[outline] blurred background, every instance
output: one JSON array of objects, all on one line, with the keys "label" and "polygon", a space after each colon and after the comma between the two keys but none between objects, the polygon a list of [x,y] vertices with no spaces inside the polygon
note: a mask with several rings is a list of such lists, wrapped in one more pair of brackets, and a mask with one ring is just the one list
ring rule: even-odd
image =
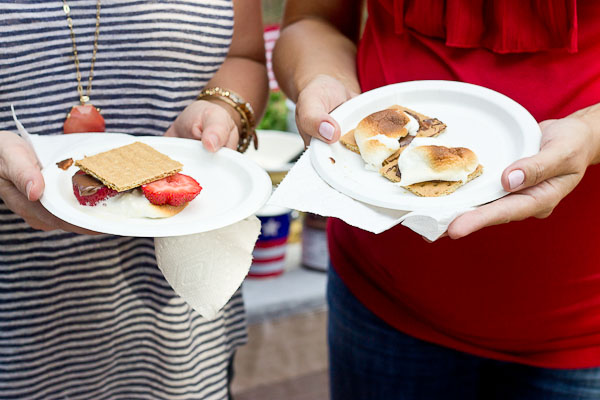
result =
[{"label": "blurred background", "polygon": [[[236,353],[232,392],[234,400],[327,400],[329,396],[327,368],[325,283],[328,258],[325,233],[326,218],[293,210],[265,207],[257,213],[262,222],[262,230],[254,252],[254,261],[249,274],[242,286],[247,313],[249,342]],[[270,71],[270,94],[268,107],[258,126],[259,151],[250,148],[246,154],[268,171],[275,188],[302,154],[304,146],[295,126],[294,106],[278,88],[277,83]],[[270,70],[271,52],[279,33],[279,26],[285,0],[262,0],[267,63]]]},{"label": "blurred background", "polygon": [[269,101],[269,105],[262,120],[258,125],[259,129],[271,129],[285,131],[295,131],[294,120],[288,121],[287,114],[292,103],[286,101],[285,95],[278,90],[277,83],[271,69],[271,52],[276,40],[279,35],[279,28],[285,1],[283,0],[262,0],[263,14],[263,20],[265,32],[265,44],[269,74],[271,91]]}]

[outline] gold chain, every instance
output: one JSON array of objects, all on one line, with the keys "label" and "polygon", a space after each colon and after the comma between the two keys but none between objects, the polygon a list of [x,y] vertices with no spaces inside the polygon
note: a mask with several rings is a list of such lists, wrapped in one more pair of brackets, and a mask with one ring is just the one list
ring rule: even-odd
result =
[{"label": "gold chain", "polygon": [[90,72],[85,95],[84,96],[81,80],[81,75],[79,65],[79,61],[72,19],[70,15],[70,8],[66,1],[67,0],[63,0],[63,11],[65,12],[72,42],[73,51],[76,70],[76,75],[78,84],[77,89],[80,96],[80,101],[82,105],[89,101],[89,97],[91,93],[93,76],[97,50],[99,33],[101,1],[97,0],[96,13],[96,26],[94,38]]}]

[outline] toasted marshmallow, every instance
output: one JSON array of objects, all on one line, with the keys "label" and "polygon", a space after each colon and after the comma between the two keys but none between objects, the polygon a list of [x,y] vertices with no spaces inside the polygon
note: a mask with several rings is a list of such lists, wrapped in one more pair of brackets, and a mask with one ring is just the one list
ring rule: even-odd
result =
[{"label": "toasted marshmallow", "polygon": [[168,205],[155,205],[149,202],[141,190],[138,188],[133,190],[124,192],[108,199],[94,207],[89,207],[90,211],[113,215],[134,218],[166,218],[175,215],[185,208],[185,205],[177,207]]},{"label": "toasted marshmallow", "polygon": [[405,112],[405,114],[408,118],[409,122],[405,126],[408,132],[408,135],[412,136],[416,136],[420,128],[419,122],[408,113]]},{"label": "toasted marshmallow", "polygon": [[477,167],[479,163],[477,157],[474,152],[469,149],[461,147],[448,147],[435,145],[435,139],[421,139],[417,138],[401,154],[398,160],[398,167],[401,173],[400,186],[407,186],[415,183],[438,180],[443,181],[460,181],[465,184],[468,177]]},{"label": "toasted marshmallow", "polygon": [[365,166],[367,169],[378,170],[381,168],[383,161],[400,148],[398,140],[380,134],[367,139],[359,138],[355,139],[360,150],[361,155],[366,164]]},{"label": "toasted marshmallow", "polygon": [[360,121],[356,129],[354,129],[354,137],[362,157],[365,162],[368,169],[378,170],[381,168],[383,161],[396,151],[399,147],[399,139],[406,136],[408,132],[405,126],[409,121],[407,115],[400,110],[392,108],[389,108],[369,115]]}]

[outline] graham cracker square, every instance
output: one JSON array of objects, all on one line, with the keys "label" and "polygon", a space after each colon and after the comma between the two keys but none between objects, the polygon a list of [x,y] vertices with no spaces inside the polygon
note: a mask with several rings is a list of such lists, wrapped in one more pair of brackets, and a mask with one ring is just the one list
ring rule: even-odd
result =
[{"label": "graham cracker square", "polygon": [[[417,183],[411,185],[405,186],[406,189],[418,196],[425,197],[435,197],[444,196],[452,193],[464,184],[460,181],[441,181],[429,181]],[[483,173],[483,167],[480,163],[475,171],[468,175],[467,181],[465,184],[478,177]]]},{"label": "graham cracker square", "polygon": [[133,143],[113,149],[76,161],[75,165],[88,174],[93,176],[110,188],[119,192],[125,191],[139,186],[174,174],[182,170],[183,165],[148,145],[140,142]]}]

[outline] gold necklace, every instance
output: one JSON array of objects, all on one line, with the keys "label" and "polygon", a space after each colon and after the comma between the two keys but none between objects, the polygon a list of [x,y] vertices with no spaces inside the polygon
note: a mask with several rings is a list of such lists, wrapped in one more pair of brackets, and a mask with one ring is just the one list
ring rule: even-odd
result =
[{"label": "gold necklace", "polygon": [[80,105],[75,105],[67,115],[63,129],[64,133],[87,132],[104,132],[105,128],[105,123],[99,109],[95,108],[92,104],[88,104],[90,97],[98,44],[100,21],[100,17],[101,1],[97,0],[96,11],[96,24],[90,70],[86,91],[84,95],[82,86],[79,60],[72,19],[70,13],[70,8],[66,1],[67,0],[63,0],[63,10],[66,15],[72,43],[77,82],[77,90],[80,97]]}]

